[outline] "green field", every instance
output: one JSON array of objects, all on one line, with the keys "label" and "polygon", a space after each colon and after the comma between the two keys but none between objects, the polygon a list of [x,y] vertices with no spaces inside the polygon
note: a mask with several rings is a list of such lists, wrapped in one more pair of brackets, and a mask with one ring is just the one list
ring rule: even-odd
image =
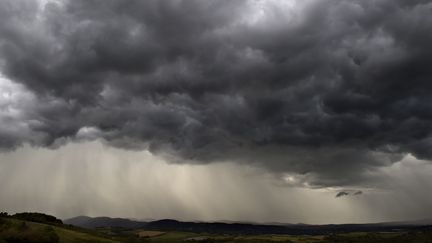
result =
[{"label": "green field", "polygon": [[301,236],[279,235],[222,235],[190,233],[186,232],[168,232],[161,236],[150,238],[150,242],[214,242],[276,242],[296,242],[311,243],[320,242],[323,238],[323,236]]},{"label": "green field", "polygon": [[[404,243],[408,242],[423,243],[432,243],[432,230],[415,231],[391,233],[382,232],[380,233],[350,233],[315,236],[270,235],[247,235],[217,234],[182,232],[166,232],[143,230],[131,230],[119,228],[102,228],[95,230],[84,229],[55,222],[46,222],[42,219],[37,218],[21,219],[10,217],[0,217],[0,243],[7,243],[11,242],[15,243],[22,242],[54,243],[58,242],[71,243],[109,243],[120,242],[129,243],[152,242],[158,243],[169,242],[247,242],[251,243],[266,242],[316,243]],[[32,222],[36,220],[41,222]],[[145,237],[139,237],[140,234]]]},{"label": "green field", "polygon": [[251,243],[268,242],[280,242],[303,243],[407,243],[411,242],[416,243],[432,243],[432,232],[428,231],[429,232],[411,232],[389,233],[384,232],[380,233],[352,233],[332,235],[312,236],[271,235],[226,235],[202,234],[183,232],[168,232],[165,234],[160,236],[149,238],[149,242],[224,242],[228,243],[235,242],[247,242]]},{"label": "green field", "polygon": [[8,218],[0,218],[0,242],[50,242],[62,242],[69,243],[80,242],[85,243],[89,242],[100,243],[109,243],[118,242],[102,236],[98,236],[98,232],[90,232],[90,233],[75,227],[51,225],[40,223]]}]

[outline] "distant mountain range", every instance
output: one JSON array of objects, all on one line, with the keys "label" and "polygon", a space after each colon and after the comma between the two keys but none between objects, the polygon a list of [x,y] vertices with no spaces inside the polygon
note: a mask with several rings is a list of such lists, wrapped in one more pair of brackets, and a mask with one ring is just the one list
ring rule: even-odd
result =
[{"label": "distant mountain range", "polygon": [[378,232],[387,231],[389,232],[420,228],[432,228],[432,219],[427,219],[415,221],[399,222],[391,222],[367,224],[340,224],[318,225],[296,224],[276,224],[272,225],[264,224],[240,223],[235,223],[217,222],[213,223],[201,222],[185,222],[169,219],[159,220],[147,222],[121,218],[97,217],[78,216],[78,217],[63,220],[63,224],[68,224],[84,228],[92,229],[105,227],[113,228],[117,227],[121,228],[138,229],[138,228],[150,230],[173,231],[184,231],[197,232],[235,234],[280,234],[303,235],[317,235],[333,233],[354,232]]},{"label": "distant mountain range", "polygon": [[129,228],[133,229],[146,227],[145,226],[149,223],[145,222],[138,221],[122,218],[97,217],[79,216],[77,217],[76,217],[64,220],[63,221],[64,224],[68,224],[84,228],[92,229],[106,227],[112,227]]}]

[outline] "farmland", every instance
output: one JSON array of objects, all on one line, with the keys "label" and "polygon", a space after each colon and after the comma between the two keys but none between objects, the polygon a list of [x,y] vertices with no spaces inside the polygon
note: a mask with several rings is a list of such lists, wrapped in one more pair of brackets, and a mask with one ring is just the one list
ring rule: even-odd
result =
[{"label": "farmland", "polygon": [[110,243],[121,242],[130,243],[153,242],[158,243],[181,242],[247,242],[251,243],[266,242],[312,243],[340,243],[344,242],[357,243],[379,242],[384,243],[389,242],[393,243],[406,242],[427,243],[432,242],[432,230],[429,226],[414,228],[410,228],[400,231],[388,232],[384,231],[380,232],[346,232],[340,233],[293,235],[288,234],[232,233],[221,233],[198,231],[160,230],[141,228],[107,227],[100,227],[93,229],[87,229],[71,225],[65,224],[51,216],[34,213],[29,214],[12,216],[4,216],[0,217],[0,243],[13,242],[31,242],[54,243],[60,242],[68,243],[77,242],[88,243],[92,242],[99,243]]}]

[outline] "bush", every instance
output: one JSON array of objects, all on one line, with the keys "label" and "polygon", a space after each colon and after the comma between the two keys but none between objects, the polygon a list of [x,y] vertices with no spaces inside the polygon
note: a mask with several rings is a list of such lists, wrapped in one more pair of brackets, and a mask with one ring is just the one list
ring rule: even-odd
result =
[{"label": "bush", "polygon": [[37,222],[49,224],[54,224],[54,225],[58,224],[62,224],[62,221],[53,216],[40,213],[18,213],[11,216],[14,218],[27,221]]}]

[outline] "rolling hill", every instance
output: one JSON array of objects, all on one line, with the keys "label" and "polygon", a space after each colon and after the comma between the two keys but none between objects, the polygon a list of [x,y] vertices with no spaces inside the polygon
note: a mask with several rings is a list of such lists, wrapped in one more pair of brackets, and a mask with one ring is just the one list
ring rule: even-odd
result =
[{"label": "rolling hill", "polygon": [[361,232],[397,232],[407,230],[428,228],[432,223],[428,220],[424,220],[408,222],[391,222],[367,224],[338,224],[318,225],[296,224],[281,224],[273,225],[248,223],[196,222],[183,222],[171,219],[166,219],[147,222],[119,218],[99,217],[93,218],[85,216],[80,216],[73,218],[64,220],[64,224],[69,224],[80,227],[90,229],[116,227],[135,229],[159,230],[166,231],[178,231],[223,234],[279,234],[302,235],[320,235],[334,233]]},{"label": "rolling hill", "polygon": [[374,242],[392,243],[405,242],[427,243],[432,242],[432,229],[429,225],[429,220],[424,220],[409,222],[394,222],[374,224],[317,225],[292,224],[264,225],[234,222],[230,223],[224,222],[215,223],[197,222],[183,222],[169,219],[144,222],[121,218],[98,217],[94,218],[82,216],[62,221],[52,216],[38,213],[22,213],[13,215],[0,214],[0,243],[15,243],[20,242],[37,243],[70,243],[74,242],[87,243],[108,243],[123,242],[128,243],[151,242],[262,242],[318,243],[349,242],[357,243]]},{"label": "rolling hill", "polygon": [[75,227],[64,225],[58,222],[53,224],[49,222],[34,222],[29,220],[19,219],[12,217],[0,217],[0,242],[11,242],[44,243],[55,243],[59,242],[64,243],[86,242],[103,243],[111,243],[120,242],[109,238],[95,232],[89,231]]}]

